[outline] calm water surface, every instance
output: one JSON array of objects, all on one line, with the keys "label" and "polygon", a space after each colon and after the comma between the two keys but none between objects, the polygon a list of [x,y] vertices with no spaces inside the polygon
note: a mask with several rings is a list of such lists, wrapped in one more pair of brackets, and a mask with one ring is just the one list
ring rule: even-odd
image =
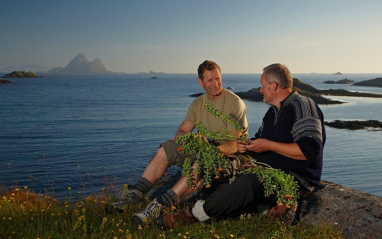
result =
[{"label": "calm water surface", "polygon": [[[173,138],[175,132],[184,118],[189,105],[193,99],[188,95],[204,91],[198,84],[196,74],[176,74],[160,75],[156,80],[147,75],[127,74],[123,75],[81,76],[76,75],[48,76],[43,79],[14,79],[12,85],[0,85],[0,94],[2,98],[0,102],[0,185],[7,187],[15,186],[22,187],[27,186],[41,192],[54,192],[58,195],[65,195],[67,187],[88,192],[98,192],[110,183],[122,184],[135,182],[159,146],[164,140]],[[382,196],[382,158],[381,154],[382,136],[381,131],[361,130],[357,131],[341,130],[327,127],[327,141],[325,152],[323,179],[344,185],[355,189]],[[382,120],[382,99],[350,97],[332,97],[349,103],[339,105],[321,106],[326,120]],[[382,88],[360,87],[348,85],[330,85],[322,83],[327,80],[338,80],[346,78],[356,81],[367,80],[382,76],[382,74],[353,74],[338,76],[327,74],[296,74],[295,77],[320,89],[333,89],[338,88],[356,91],[382,93]],[[260,74],[223,74],[223,87],[233,87],[233,92],[244,91],[259,87]],[[245,101],[248,110],[249,132],[251,136],[256,132],[268,107],[265,103]],[[172,167],[170,174],[180,170]]]}]

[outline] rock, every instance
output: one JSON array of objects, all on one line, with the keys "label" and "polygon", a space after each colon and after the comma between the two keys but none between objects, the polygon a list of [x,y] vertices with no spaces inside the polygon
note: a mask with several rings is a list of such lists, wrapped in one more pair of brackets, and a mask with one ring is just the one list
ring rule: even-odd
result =
[{"label": "rock", "polygon": [[353,85],[357,86],[361,86],[378,87],[382,87],[382,79],[381,77],[377,77],[379,78],[364,81],[358,82],[353,84]]},{"label": "rock", "polygon": [[293,78],[293,87],[296,88],[300,89],[306,92],[315,93],[319,93],[319,90],[309,84],[303,82],[296,78]]},{"label": "rock", "polygon": [[263,96],[260,92],[258,88],[254,88],[246,92],[235,92],[235,94],[239,96],[241,99],[246,100],[253,101],[257,101],[262,102],[263,100]]},{"label": "rock", "polygon": [[346,238],[381,238],[382,232],[382,198],[374,195],[355,190],[327,181],[321,181],[321,187],[300,203],[297,215],[302,222],[313,225],[320,225],[324,224],[329,225],[333,225],[337,228],[343,231]]},{"label": "rock", "polygon": [[347,79],[341,79],[343,80],[335,81],[331,80],[327,81],[324,81],[324,83],[329,84],[349,84],[354,82],[354,81]]},{"label": "rock", "polygon": [[336,120],[332,122],[325,122],[325,125],[336,128],[345,129],[355,130],[369,128],[375,128],[381,130],[382,126],[382,122],[378,121],[378,120],[358,121],[359,120],[351,121],[346,121]]},{"label": "rock", "polygon": [[14,71],[11,73],[3,76],[3,78],[38,78],[38,77],[34,72],[30,71],[29,72],[23,71]]},{"label": "rock", "polygon": [[382,94],[369,93],[357,92],[353,92],[341,89],[331,89],[327,90],[319,90],[319,93],[324,95],[341,96],[360,97],[365,97],[378,98],[382,98]]},{"label": "rock", "polygon": [[12,84],[12,82],[8,80],[6,80],[0,79],[0,84]]}]

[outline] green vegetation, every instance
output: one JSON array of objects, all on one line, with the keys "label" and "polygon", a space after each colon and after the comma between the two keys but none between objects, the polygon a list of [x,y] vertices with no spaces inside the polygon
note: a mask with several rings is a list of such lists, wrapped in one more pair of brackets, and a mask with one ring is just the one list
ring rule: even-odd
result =
[{"label": "green vegetation", "polygon": [[[203,181],[208,189],[211,185],[213,176],[216,179],[223,177],[227,177],[230,173],[231,163],[229,159],[223,156],[219,149],[213,144],[209,143],[206,139],[213,140],[234,140],[244,144],[248,143],[248,139],[244,129],[235,121],[231,117],[226,115],[208,103],[204,102],[204,108],[215,117],[222,120],[223,122],[231,124],[240,134],[240,136],[234,136],[227,130],[224,132],[209,132],[203,124],[199,121],[195,124],[198,131],[194,133],[192,132],[174,139],[182,146],[177,150],[186,155],[186,159],[183,165],[182,175],[187,177],[187,184],[189,188],[195,188],[196,186],[194,181],[196,177],[193,172],[193,168],[192,159],[195,158],[195,169],[196,175],[203,175]],[[268,165],[253,161],[245,163],[246,168],[237,173],[254,173],[261,180],[265,188],[265,196],[276,195],[277,205],[285,205],[289,208],[291,207],[295,209],[297,205],[298,191],[298,185],[293,176],[278,169],[274,169]],[[231,182],[235,180],[235,177],[231,177]]]},{"label": "green vegetation", "polygon": [[153,223],[142,226],[133,225],[130,220],[134,213],[144,208],[147,202],[138,205],[127,210],[122,214],[117,215],[105,214],[104,205],[112,199],[111,193],[106,189],[99,195],[86,196],[83,192],[74,192],[68,187],[66,201],[61,201],[45,194],[36,194],[25,187],[9,190],[3,189],[0,198],[0,238],[109,238],[235,238],[344,238],[341,233],[330,226],[321,225],[317,226],[304,225],[303,223],[293,226],[286,225],[281,222],[261,216],[247,215],[235,219],[213,220],[206,223],[197,223],[190,225],[185,225],[169,231],[162,231]]}]

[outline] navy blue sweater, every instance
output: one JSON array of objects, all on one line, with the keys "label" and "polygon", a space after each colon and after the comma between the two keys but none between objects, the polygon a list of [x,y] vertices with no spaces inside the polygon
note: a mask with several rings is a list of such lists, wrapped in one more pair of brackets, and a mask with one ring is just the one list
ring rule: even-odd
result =
[{"label": "navy blue sweater", "polygon": [[257,161],[265,163],[275,168],[284,170],[288,173],[294,174],[299,181],[308,188],[313,187],[319,184],[321,177],[323,161],[323,150],[326,138],[323,115],[320,109],[310,98],[300,95],[296,92],[294,92],[281,102],[279,110],[273,106],[270,107],[263,119],[262,125],[254,138],[265,138],[269,140],[284,143],[297,143],[307,160],[297,160],[286,157],[271,151],[258,154],[255,157]]}]

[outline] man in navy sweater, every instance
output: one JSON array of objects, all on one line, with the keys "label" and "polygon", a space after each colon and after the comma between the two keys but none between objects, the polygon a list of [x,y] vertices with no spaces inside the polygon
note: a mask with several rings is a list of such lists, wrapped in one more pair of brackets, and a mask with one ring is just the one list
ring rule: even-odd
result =
[{"label": "man in navy sweater", "polygon": [[[261,126],[253,139],[247,145],[238,143],[238,152],[249,154],[259,162],[267,164],[276,169],[280,169],[289,174],[293,175],[299,186],[299,196],[300,200],[310,194],[319,183],[321,178],[323,159],[323,150],[326,138],[323,115],[319,107],[309,98],[292,91],[293,83],[292,75],[287,67],[281,64],[273,64],[264,68],[261,78],[261,87],[260,91],[263,95],[263,101],[271,105],[265,115]],[[183,222],[205,221],[213,217],[219,217],[233,214],[244,210],[256,208],[259,204],[271,205],[271,211],[275,215],[282,216],[293,210],[278,207],[274,196],[264,197],[264,187],[260,179],[254,174],[242,174],[232,183],[215,192],[204,201],[198,201],[193,208],[189,207],[182,211],[167,215],[161,215],[158,219],[159,225],[165,228],[172,228]]]}]

